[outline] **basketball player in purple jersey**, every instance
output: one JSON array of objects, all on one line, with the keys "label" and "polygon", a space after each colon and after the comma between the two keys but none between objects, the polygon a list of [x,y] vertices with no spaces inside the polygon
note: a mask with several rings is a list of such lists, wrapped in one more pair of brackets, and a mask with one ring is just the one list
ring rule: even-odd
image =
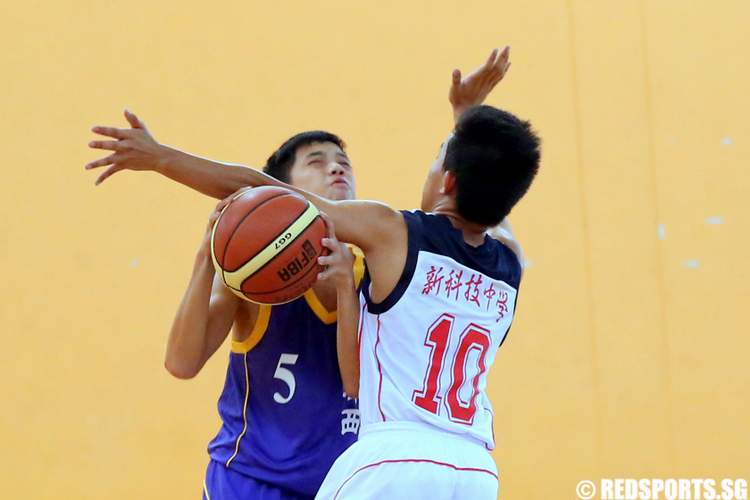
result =
[{"label": "basketball player in purple jersey", "polygon": [[[333,283],[319,282],[300,299],[278,306],[261,306],[236,298],[215,276],[205,239],[196,258],[190,282],[169,335],[165,364],[170,373],[179,378],[193,378],[232,330],[232,339],[225,385],[218,404],[223,426],[209,445],[210,460],[203,487],[205,498],[277,500],[313,497],[335,458],[357,439],[358,421],[357,402],[344,396],[336,355],[336,291]],[[331,199],[347,199],[354,196],[355,181],[343,142],[335,135],[325,132],[306,132],[290,138],[269,158],[265,171]],[[172,150],[158,146],[152,138],[140,151],[141,159],[158,152],[150,161],[154,167],[204,192],[221,197],[246,184],[238,184],[237,168],[230,166],[218,166],[195,157],[195,162],[170,162]],[[141,138],[150,138],[144,125],[134,115],[127,113],[128,120]],[[354,264],[354,274],[361,278],[364,266],[360,256]]]},{"label": "basketball player in purple jersey", "polygon": [[[211,457],[204,494],[210,497],[212,489],[227,498],[293,498],[314,494],[325,471],[343,448],[321,440],[326,434],[333,441],[340,428],[344,448],[352,442],[357,426],[356,414],[346,398],[343,409],[331,404],[314,407],[310,414],[336,416],[327,420],[328,426],[320,425],[320,419],[306,419],[297,411],[283,412],[277,405],[289,405],[300,390],[300,381],[309,379],[308,386],[319,387],[321,378],[330,383],[322,387],[334,386],[332,374],[303,366],[300,354],[267,339],[293,337],[292,333],[310,333],[312,338],[324,338],[327,348],[305,344],[318,366],[335,367],[335,359],[331,362],[333,335],[314,335],[322,326],[335,320],[335,287],[321,283],[303,299],[272,309],[240,301],[217,286],[207,292],[205,276],[213,271],[201,262],[201,249],[194,271],[194,275],[171,333],[166,365],[175,376],[186,378],[194,376],[221,343],[234,323],[232,351],[225,389],[218,404],[224,425],[209,449]],[[136,116],[126,111],[132,130],[96,127],[95,131],[119,140],[93,142],[91,147],[114,150],[115,154],[89,164],[87,168],[113,165],[97,179],[97,184],[113,173],[124,169],[156,171],[211,196],[222,197],[248,184],[248,170],[244,167],[213,162],[159,145]],[[353,196],[353,178],[341,141],[330,134],[317,132],[298,135],[288,141],[270,158],[265,171],[281,179],[331,199],[346,199]],[[455,111],[481,101],[502,77],[508,49],[501,54],[494,50],[486,64],[464,80],[455,72],[451,98]],[[340,384],[338,390],[314,394],[318,401],[330,402],[342,399]],[[251,391],[253,380],[260,380],[261,390]]]}]

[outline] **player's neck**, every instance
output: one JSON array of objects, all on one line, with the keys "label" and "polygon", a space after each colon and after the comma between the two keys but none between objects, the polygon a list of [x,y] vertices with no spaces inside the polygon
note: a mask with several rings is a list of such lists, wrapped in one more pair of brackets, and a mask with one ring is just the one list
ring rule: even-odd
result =
[{"label": "player's neck", "polygon": [[442,200],[433,208],[432,213],[446,216],[454,227],[462,232],[464,241],[468,244],[475,247],[482,245],[485,240],[485,234],[487,230],[487,226],[468,221],[458,214],[453,203],[450,202],[453,200],[447,200],[443,203]]}]

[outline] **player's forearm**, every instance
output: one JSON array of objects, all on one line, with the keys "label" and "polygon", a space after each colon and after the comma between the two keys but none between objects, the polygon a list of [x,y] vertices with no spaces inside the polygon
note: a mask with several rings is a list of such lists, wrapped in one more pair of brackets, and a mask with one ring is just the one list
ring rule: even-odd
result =
[{"label": "player's forearm", "polygon": [[170,373],[178,378],[192,378],[200,371],[206,360],[206,346],[212,283],[214,272],[213,264],[210,259],[203,255],[198,255],[190,283],[177,312],[169,336],[165,360],[165,366]]},{"label": "player's forearm", "polygon": [[344,392],[351,397],[358,397],[360,368],[358,335],[359,315],[359,303],[353,279],[349,284],[337,286],[337,351],[339,366]]},{"label": "player's forearm", "polygon": [[223,199],[241,188],[251,185],[249,173],[253,170],[241,165],[215,161],[203,158],[173,148],[165,147],[163,158],[155,167],[156,171],[173,180],[209,196],[219,199]]}]

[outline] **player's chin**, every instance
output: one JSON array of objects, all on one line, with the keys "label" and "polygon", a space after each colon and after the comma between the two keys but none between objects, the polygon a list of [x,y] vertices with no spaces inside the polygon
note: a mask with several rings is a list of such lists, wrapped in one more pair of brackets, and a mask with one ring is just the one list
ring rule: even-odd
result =
[{"label": "player's chin", "polygon": [[354,199],[354,192],[348,184],[342,183],[335,183],[329,187],[328,192],[327,198],[336,201]]}]

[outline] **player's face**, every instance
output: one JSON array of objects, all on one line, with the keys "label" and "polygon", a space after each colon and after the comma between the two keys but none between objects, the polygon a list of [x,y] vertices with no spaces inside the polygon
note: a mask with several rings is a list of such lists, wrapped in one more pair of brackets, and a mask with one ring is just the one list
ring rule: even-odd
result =
[{"label": "player's face", "polygon": [[297,148],[295,161],[290,170],[290,183],[296,187],[303,189],[332,200],[340,200],[353,199],[355,195],[355,183],[350,162],[345,152],[334,143],[326,142],[320,143],[316,142]]},{"label": "player's face", "polygon": [[432,211],[441,195],[441,189],[443,185],[444,171],[443,167],[448,143],[450,139],[450,136],[441,146],[438,156],[432,164],[428,172],[423,188],[421,204],[421,209],[427,212]]}]

